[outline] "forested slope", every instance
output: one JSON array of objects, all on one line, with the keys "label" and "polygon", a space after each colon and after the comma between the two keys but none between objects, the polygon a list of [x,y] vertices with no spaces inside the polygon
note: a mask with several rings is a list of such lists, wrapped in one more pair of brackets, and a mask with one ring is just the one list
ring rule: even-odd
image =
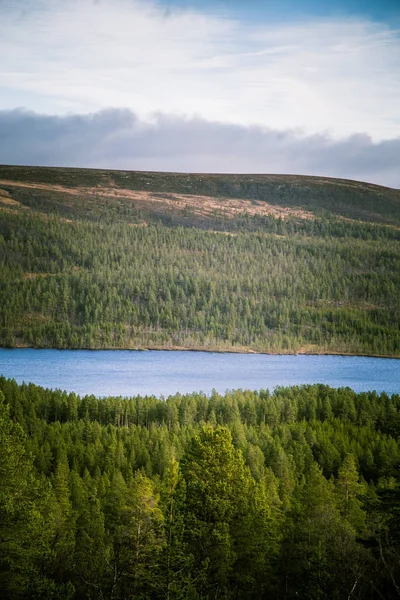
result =
[{"label": "forested slope", "polygon": [[167,174],[67,169],[0,167],[0,345],[72,348],[184,348],[274,352],[330,352],[400,356],[400,191],[351,181],[292,176],[242,176]]},{"label": "forested slope", "polygon": [[0,591],[3,599],[182,599],[314,599],[398,599],[400,586],[399,473],[400,396],[371,393],[358,394],[347,388],[334,390],[322,385],[275,389],[275,393],[239,391],[208,397],[198,394],[170,397],[164,401],[149,397],[99,399],[43,389],[0,378]]}]

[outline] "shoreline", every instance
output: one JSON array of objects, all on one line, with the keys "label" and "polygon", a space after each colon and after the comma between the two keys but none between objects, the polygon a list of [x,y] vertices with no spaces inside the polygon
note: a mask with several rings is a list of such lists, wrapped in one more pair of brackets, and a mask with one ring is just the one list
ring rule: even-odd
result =
[{"label": "shoreline", "polygon": [[227,349],[209,348],[193,348],[182,346],[178,346],[162,347],[158,346],[140,347],[128,347],[124,346],[118,347],[106,347],[96,348],[84,347],[74,348],[70,347],[66,348],[62,348],[50,346],[35,346],[21,344],[14,346],[0,346],[0,350],[15,350],[22,349],[45,350],[72,351],[89,351],[93,352],[110,351],[121,351],[140,352],[155,351],[159,352],[163,351],[172,352],[199,352],[223,354],[260,355],[271,356],[332,356],[353,357],[376,358],[400,360],[400,355],[371,354],[363,353],[355,353],[325,350],[315,351],[300,350],[296,352],[285,351],[277,352],[262,351],[244,347]]}]

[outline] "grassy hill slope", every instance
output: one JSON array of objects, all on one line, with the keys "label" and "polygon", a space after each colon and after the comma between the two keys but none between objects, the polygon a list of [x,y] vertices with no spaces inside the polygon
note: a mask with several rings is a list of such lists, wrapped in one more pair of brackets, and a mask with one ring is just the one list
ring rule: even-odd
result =
[{"label": "grassy hill slope", "polygon": [[[232,175],[163,173],[105,170],[88,169],[0,166],[0,188],[22,198],[22,202],[29,205],[38,201],[39,191],[44,203],[47,197],[56,204],[71,203],[79,210],[74,199],[84,197],[100,203],[103,197],[113,204],[123,203],[128,206],[135,201],[139,208],[154,201],[165,205],[160,209],[166,212],[180,209],[180,196],[197,196],[197,208],[200,212],[207,209],[206,202],[213,198],[217,210],[229,210],[236,206],[228,201],[236,199],[244,201],[238,210],[246,211],[256,206],[259,213],[264,214],[266,210],[263,204],[274,208],[286,209],[287,215],[299,208],[312,213],[338,216],[365,221],[400,225],[400,190],[349,180],[291,175]],[[192,208],[191,198],[187,198],[182,207],[187,204]]]}]

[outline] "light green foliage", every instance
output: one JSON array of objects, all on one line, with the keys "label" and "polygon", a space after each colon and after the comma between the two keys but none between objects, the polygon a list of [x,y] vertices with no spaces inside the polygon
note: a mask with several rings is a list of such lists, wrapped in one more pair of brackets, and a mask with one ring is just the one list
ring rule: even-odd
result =
[{"label": "light green foliage", "polygon": [[112,480],[106,501],[105,522],[108,533],[106,540],[106,557],[108,589],[111,598],[115,597],[134,598],[147,598],[150,590],[157,588],[157,579],[154,575],[154,571],[157,567],[158,556],[164,544],[163,525],[163,515],[158,503],[158,497],[155,493],[153,483],[141,473],[137,472],[129,482],[125,483],[120,472],[116,471]]},{"label": "light green foliage", "polygon": [[236,558],[232,527],[234,523],[238,526],[248,509],[250,487],[251,481],[246,470],[242,456],[232,445],[231,436],[228,430],[223,428],[213,429],[207,426],[193,440],[181,463],[182,474],[186,485],[186,492],[184,516],[186,525],[186,539],[195,567],[193,578],[201,581],[197,587],[200,594],[208,594],[210,586],[218,590],[217,595],[226,593]]},{"label": "light green foliage", "polygon": [[356,531],[361,531],[365,519],[365,515],[362,509],[362,502],[361,500],[362,494],[366,492],[366,486],[359,483],[359,476],[355,456],[349,453],[345,458],[341,466],[338,471],[338,477],[336,483],[336,491],[341,515],[354,527]]},{"label": "light green foliage", "polygon": [[15,383],[0,377],[0,388],[7,401],[0,404],[0,473],[3,481],[0,490],[0,585],[3,598],[40,599],[166,599],[170,600],[299,598],[323,600],[396,598],[400,587],[398,470],[400,447],[396,432],[400,407],[400,396],[371,393],[357,394],[347,388],[334,390],[322,385],[279,388],[273,392],[232,391],[223,396],[214,392],[209,399],[200,394],[170,397],[167,402],[153,398],[70,398],[68,394]]}]

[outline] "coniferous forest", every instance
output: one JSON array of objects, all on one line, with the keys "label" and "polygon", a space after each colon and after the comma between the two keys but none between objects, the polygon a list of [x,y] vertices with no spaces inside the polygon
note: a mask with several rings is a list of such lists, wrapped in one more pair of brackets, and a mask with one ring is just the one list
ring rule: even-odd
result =
[{"label": "coniferous forest", "polygon": [[286,176],[195,176],[72,169],[0,167],[0,345],[64,348],[181,348],[242,351],[363,354],[400,357],[400,191],[343,180]]},{"label": "coniferous forest", "polygon": [[400,494],[398,484],[400,413],[400,396],[371,393],[357,394],[348,388],[336,390],[320,385],[276,389],[274,393],[241,391],[206,396],[196,394],[160,399],[145,397],[99,399],[43,389],[0,378],[0,583],[2,598],[87,599],[260,599],[264,598],[287,599],[384,599],[398,598],[400,579]]}]

